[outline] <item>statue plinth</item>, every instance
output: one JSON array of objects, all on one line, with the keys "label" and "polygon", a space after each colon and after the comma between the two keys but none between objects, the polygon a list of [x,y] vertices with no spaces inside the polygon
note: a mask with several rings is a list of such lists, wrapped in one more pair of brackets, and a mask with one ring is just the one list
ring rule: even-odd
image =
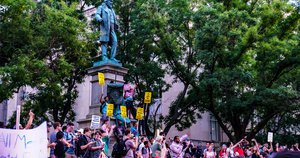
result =
[{"label": "statue plinth", "polygon": [[107,60],[103,61],[104,60],[100,61],[97,61],[93,63],[93,67],[96,67],[104,65],[113,65],[118,67],[122,67],[122,64],[114,61],[112,60]]},{"label": "statue plinth", "polygon": [[[80,128],[85,127],[89,127],[91,122],[91,116],[94,115],[101,115],[100,112],[100,98],[103,91],[103,96],[107,96],[107,85],[111,83],[116,84],[124,84],[124,76],[128,73],[128,69],[114,63],[113,64],[108,62],[109,63],[104,64],[102,63],[100,64],[96,62],[96,65],[94,62],[94,66],[88,69],[88,75],[92,77],[90,82],[91,88],[90,98],[91,102],[89,108],[89,112],[85,119],[84,119],[77,121],[79,125]],[[104,73],[105,79],[105,85],[99,85],[98,78],[98,72]]]}]

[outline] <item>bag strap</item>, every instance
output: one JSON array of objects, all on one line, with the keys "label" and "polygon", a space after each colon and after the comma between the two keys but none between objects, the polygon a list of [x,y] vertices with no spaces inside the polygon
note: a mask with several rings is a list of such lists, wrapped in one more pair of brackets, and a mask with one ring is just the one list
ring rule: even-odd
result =
[{"label": "bag strap", "polygon": [[130,139],[128,138],[124,140],[124,144],[126,149],[126,156],[127,154],[130,149],[131,148],[127,149],[126,146],[126,142]]}]

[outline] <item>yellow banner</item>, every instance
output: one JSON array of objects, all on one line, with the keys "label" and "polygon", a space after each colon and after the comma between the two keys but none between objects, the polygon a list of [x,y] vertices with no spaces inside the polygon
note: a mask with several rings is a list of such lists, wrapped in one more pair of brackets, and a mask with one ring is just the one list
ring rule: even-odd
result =
[{"label": "yellow banner", "polygon": [[151,103],[152,92],[145,92],[144,101],[144,103]]},{"label": "yellow banner", "polygon": [[138,120],[142,120],[143,118],[144,113],[144,109],[140,107],[138,107],[137,109],[136,116],[137,121]]},{"label": "yellow banner", "polygon": [[105,85],[105,77],[103,73],[98,72],[98,80],[100,85]]},{"label": "yellow banner", "polygon": [[113,116],[114,108],[114,104],[107,104],[107,111],[106,115],[109,117],[112,117]]},{"label": "yellow banner", "polygon": [[121,114],[122,117],[125,118],[127,117],[127,111],[126,106],[120,106]]}]

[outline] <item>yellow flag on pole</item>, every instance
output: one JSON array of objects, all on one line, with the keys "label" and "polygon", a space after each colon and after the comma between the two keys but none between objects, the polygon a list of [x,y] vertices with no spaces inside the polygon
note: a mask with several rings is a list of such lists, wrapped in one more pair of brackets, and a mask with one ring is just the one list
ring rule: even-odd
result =
[{"label": "yellow flag on pole", "polygon": [[114,108],[114,104],[107,104],[107,111],[106,115],[109,117],[112,117],[113,115]]},{"label": "yellow flag on pole", "polygon": [[125,118],[127,117],[127,111],[126,106],[120,106],[121,114],[122,117]]},{"label": "yellow flag on pole", "polygon": [[98,72],[98,80],[100,85],[104,85],[105,83],[105,77],[103,73]]},{"label": "yellow flag on pole", "polygon": [[146,104],[151,103],[152,93],[153,92],[145,92],[144,99],[144,103],[148,103]]},{"label": "yellow flag on pole", "polygon": [[143,118],[144,112],[144,108],[139,107],[137,108],[136,119],[138,120],[142,120]]}]

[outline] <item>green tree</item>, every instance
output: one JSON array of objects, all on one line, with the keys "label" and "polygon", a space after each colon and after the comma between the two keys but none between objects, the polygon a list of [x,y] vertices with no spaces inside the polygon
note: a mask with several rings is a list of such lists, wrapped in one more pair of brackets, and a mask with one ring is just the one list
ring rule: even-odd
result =
[{"label": "green tree", "polygon": [[[164,69],[160,60],[160,52],[155,44],[155,34],[152,34],[156,28],[156,23],[151,17],[152,8],[149,7],[149,3],[154,3],[150,1],[138,0],[137,1],[125,0],[119,1],[114,1],[114,5],[116,12],[119,16],[119,21],[120,25],[119,36],[118,58],[122,60],[123,66],[129,69],[128,73],[124,79],[132,83],[138,83],[138,86],[136,90],[136,100],[143,102],[144,92],[148,91],[152,91],[152,98],[160,98],[162,93],[168,89],[170,85],[169,85],[164,81],[164,77],[166,73]],[[149,118],[149,106],[145,113],[146,130],[146,134],[150,136],[154,136],[155,131],[158,127],[158,120]],[[149,122],[152,122],[150,126]]]},{"label": "green tree", "polygon": [[[65,2],[53,1],[30,3],[24,3],[17,1],[16,4],[21,3],[14,9],[28,8],[28,12],[23,12],[22,16],[15,18],[16,21],[24,19],[25,27],[23,28],[24,32],[24,37],[29,38],[24,41],[24,46],[21,40],[19,45],[12,45],[16,39],[23,39],[22,34],[7,26],[11,26],[9,18],[16,13],[10,9],[14,8],[8,7],[7,15],[4,19],[3,28],[8,30],[11,29],[12,36],[17,38],[9,38],[9,35],[3,37],[2,47],[12,49],[1,49],[5,53],[12,56],[7,62],[7,64],[2,64],[1,69],[3,73],[2,80],[3,93],[7,95],[2,99],[8,99],[14,91],[8,88],[13,87],[30,86],[37,91],[29,95],[29,99],[24,106],[25,112],[32,108],[36,116],[38,121],[42,121],[47,120],[65,122],[66,120],[70,121],[74,120],[75,114],[73,110],[73,105],[78,95],[77,84],[82,82],[86,74],[86,70],[90,65],[90,53],[95,44],[89,40],[95,38],[86,31],[87,27],[86,22],[81,19],[77,9],[77,3],[67,4]],[[10,50],[20,50],[18,55],[18,51],[14,52]],[[6,6],[12,6],[9,2]]]},{"label": "green tree", "polygon": [[92,48],[89,34],[86,33],[86,22],[79,20],[76,8],[78,3],[74,3],[71,5],[67,5],[63,1],[58,3],[59,9],[54,8],[44,3],[40,3],[34,11],[34,16],[32,20],[32,26],[36,32],[35,37],[36,41],[40,41],[37,52],[42,58],[47,60],[48,64],[49,75],[47,75],[48,84],[37,87],[38,92],[31,95],[31,101],[27,104],[29,108],[34,108],[36,113],[48,120],[58,121],[62,122],[69,121],[73,121],[75,114],[73,110],[73,106],[76,98],[78,97],[77,84],[82,82],[86,74],[86,70],[89,66],[90,60],[89,50]]},{"label": "green tree", "polygon": [[[294,75],[298,76],[300,60],[299,51],[299,21],[300,15],[298,10],[287,2],[278,0],[270,1],[222,1],[208,0],[199,2],[182,0],[180,1],[170,1],[168,5],[171,9],[166,9],[167,19],[158,33],[160,40],[158,44],[165,56],[165,61],[171,68],[172,72],[185,86],[184,90],[170,108],[170,112],[165,121],[166,125],[165,131],[168,132],[171,126],[175,125],[180,129],[188,127],[195,122],[195,117],[204,110],[212,113],[231,141],[235,142],[247,135],[250,140],[272,119],[283,112],[291,114],[299,108],[299,89]],[[190,21],[194,25],[191,30],[187,27]],[[189,33],[195,31],[194,36]]]},{"label": "green tree", "polygon": [[23,85],[35,86],[46,80],[43,77],[46,72],[44,68],[46,64],[38,59],[35,58],[34,53],[30,47],[30,46],[33,41],[33,36],[32,31],[30,27],[31,9],[35,7],[34,3],[30,1],[17,1],[5,0],[1,3],[0,18],[1,22],[0,23],[0,73],[0,102],[11,97],[14,92],[18,92],[20,87],[25,86]]}]

